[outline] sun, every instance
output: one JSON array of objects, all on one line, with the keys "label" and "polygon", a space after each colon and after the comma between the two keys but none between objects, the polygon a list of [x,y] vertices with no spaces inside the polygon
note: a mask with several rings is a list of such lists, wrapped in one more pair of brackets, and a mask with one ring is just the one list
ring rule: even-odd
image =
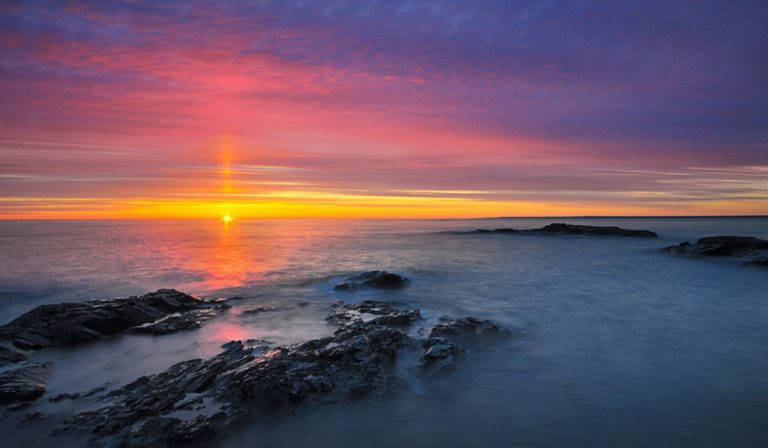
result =
[{"label": "sun", "polygon": [[231,215],[227,214],[222,217],[222,221],[225,223],[230,223],[233,221],[233,217]]}]

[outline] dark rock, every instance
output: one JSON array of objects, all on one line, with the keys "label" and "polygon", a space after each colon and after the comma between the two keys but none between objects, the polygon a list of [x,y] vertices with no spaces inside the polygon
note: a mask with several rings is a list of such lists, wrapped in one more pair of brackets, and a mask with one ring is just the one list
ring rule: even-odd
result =
[{"label": "dark rock", "polygon": [[6,403],[16,401],[32,401],[42,396],[45,392],[46,388],[46,384],[52,372],[52,363],[41,363],[29,361],[23,361],[3,371],[0,375],[0,402]]},{"label": "dark rock", "polygon": [[341,291],[352,291],[363,288],[388,289],[397,289],[405,287],[408,283],[408,279],[399,275],[385,271],[371,271],[349,277],[341,283],[335,286],[334,290]]},{"label": "dark rock", "polygon": [[433,327],[429,335],[430,338],[435,337],[461,337],[463,338],[491,334],[497,334],[503,331],[500,327],[491,321],[481,319],[474,317],[468,317],[459,319],[448,319],[444,320]]},{"label": "dark rock", "polygon": [[[277,408],[331,403],[368,396],[382,397],[396,393],[400,383],[395,368],[398,357],[414,352],[403,348],[419,346],[397,326],[421,318],[417,310],[398,310],[390,302],[366,301],[362,303],[335,306],[328,320],[342,326],[332,336],[284,347],[249,347],[237,340],[223,345],[223,352],[207,360],[196,359],[179,363],[158,374],[142,377],[127,385],[108,394],[111,400],[104,408],[80,413],[67,420],[57,429],[58,433],[88,433],[94,441],[122,447],[163,446],[203,442],[230,427],[272,412]],[[452,363],[458,349],[452,340],[435,338],[423,343],[425,351],[422,357],[424,363]],[[456,328],[456,333],[484,333],[498,327],[487,321],[469,318],[444,323],[445,328]]]},{"label": "dark rock", "polygon": [[648,237],[653,238],[657,237],[657,233],[647,230],[642,230],[626,229],[614,226],[597,226],[579,225],[560,223],[553,223],[537,229],[528,229],[518,230],[510,228],[503,228],[491,230],[481,229],[477,229],[474,233],[531,234],[556,234],[575,235],[598,236],[633,237]]},{"label": "dark rock", "polygon": [[[154,322],[170,314],[187,312],[193,310],[218,310],[228,306],[219,301],[203,300],[174,290],[162,289],[153,293],[124,299],[102,300],[94,300],[83,302],[42,305],[26,313],[0,328],[0,340],[10,341],[17,347],[30,350],[57,345],[89,341],[103,337],[120,333],[132,327]],[[176,319],[175,324],[180,327],[184,326],[188,319]],[[196,320],[200,318],[201,314],[193,314]]]},{"label": "dark rock", "polygon": [[334,307],[332,314],[326,319],[333,323],[342,325],[370,321],[372,325],[395,326],[407,326],[414,323],[421,318],[419,310],[413,310],[401,311],[395,308],[392,303],[372,300],[366,300],[362,302],[354,304],[345,304]]},{"label": "dark rock", "polygon": [[760,256],[764,255],[768,256],[768,241],[752,237],[736,236],[717,236],[701,238],[695,243],[685,242],[675,246],[670,246],[662,249],[670,253],[694,256]]}]

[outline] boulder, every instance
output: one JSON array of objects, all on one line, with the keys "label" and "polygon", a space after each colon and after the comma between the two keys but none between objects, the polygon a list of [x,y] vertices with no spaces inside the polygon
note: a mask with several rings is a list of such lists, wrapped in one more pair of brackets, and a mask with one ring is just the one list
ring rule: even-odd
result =
[{"label": "boulder", "polygon": [[[229,428],[278,409],[338,402],[367,396],[382,397],[396,394],[400,384],[395,367],[399,357],[413,354],[419,342],[406,334],[400,326],[417,321],[420,317],[418,310],[403,310],[388,302],[366,301],[358,304],[341,304],[334,307],[327,319],[339,327],[332,336],[283,347],[251,346],[236,340],[225,344],[221,353],[207,360],[197,359],[181,362],[158,374],[143,377],[108,394],[109,401],[102,408],[79,413],[63,422],[54,432],[68,434],[87,433],[95,443],[127,447],[160,446],[196,443],[205,444]],[[426,351],[422,356],[424,363],[437,363],[452,357],[458,350],[452,341],[431,336],[429,342],[420,341]],[[497,327],[488,321],[468,318],[443,322],[444,327],[461,334],[467,333],[480,334]]]},{"label": "boulder", "polygon": [[334,289],[338,291],[352,291],[363,288],[388,289],[397,289],[405,287],[408,283],[408,279],[399,275],[385,271],[369,271],[357,275],[351,276],[346,279],[341,283],[336,285]]}]

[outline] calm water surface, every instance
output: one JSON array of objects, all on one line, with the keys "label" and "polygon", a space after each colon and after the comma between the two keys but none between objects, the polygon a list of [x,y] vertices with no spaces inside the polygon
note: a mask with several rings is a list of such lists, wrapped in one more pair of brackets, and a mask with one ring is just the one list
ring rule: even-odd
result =
[{"label": "calm water surface", "polygon": [[[50,417],[42,426],[12,427],[0,419],[0,433],[10,442],[27,446],[53,443],[40,434],[63,418],[96,403],[70,402],[47,403],[47,396],[86,389],[107,382],[116,388],[144,374],[158,372],[181,360],[213,355],[230,339],[259,338],[278,345],[324,336],[333,332],[323,319],[330,303],[371,298],[402,301],[423,311],[427,325],[442,315],[491,317],[519,334],[508,342],[472,352],[454,375],[426,383],[404,370],[407,386],[397,398],[385,401],[367,400],[278,415],[234,433],[221,443],[225,446],[316,447],[359,446],[476,446],[499,447],[609,446],[628,447],[663,446],[751,447],[768,445],[768,271],[743,267],[729,259],[693,260],[661,254],[657,248],[709,235],[734,234],[768,238],[768,219],[762,218],[698,219],[571,219],[567,222],[649,229],[659,233],[659,239],[519,236],[515,235],[461,235],[454,231],[499,227],[538,228],[552,219],[509,219],[466,221],[393,221],[275,220],[239,221],[227,226],[215,221],[0,222],[0,320],[5,322],[39,304],[123,296],[169,287],[206,297],[244,296],[234,307],[199,330],[160,337],[130,335],[76,348],[38,351],[35,359],[52,360],[57,366],[46,397],[31,407]],[[393,292],[336,293],[332,286],[347,274],[372,269],[384,269],[405,274],[413,280],[410,288]],[[263,305],[280,305],[279,312],[253,315],[241,311]]]}]

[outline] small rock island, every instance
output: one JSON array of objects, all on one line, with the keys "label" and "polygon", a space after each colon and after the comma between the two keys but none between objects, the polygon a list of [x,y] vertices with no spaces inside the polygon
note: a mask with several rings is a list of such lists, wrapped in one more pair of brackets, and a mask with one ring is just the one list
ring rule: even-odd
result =
[{"label": "small rock island", "polygon": [[658,236],[655,232],[644,230],[626,229],[615,226],[597,226],[581,225],[561,223],[552,223],[537,229],[521,229],[503,228],[490,230],[486,229],[478,229],[472,233],[477,233],[481,234],[488,233],[513,234],[559,235],[609,236],[614,237],[641,237],[654,238]]}]

